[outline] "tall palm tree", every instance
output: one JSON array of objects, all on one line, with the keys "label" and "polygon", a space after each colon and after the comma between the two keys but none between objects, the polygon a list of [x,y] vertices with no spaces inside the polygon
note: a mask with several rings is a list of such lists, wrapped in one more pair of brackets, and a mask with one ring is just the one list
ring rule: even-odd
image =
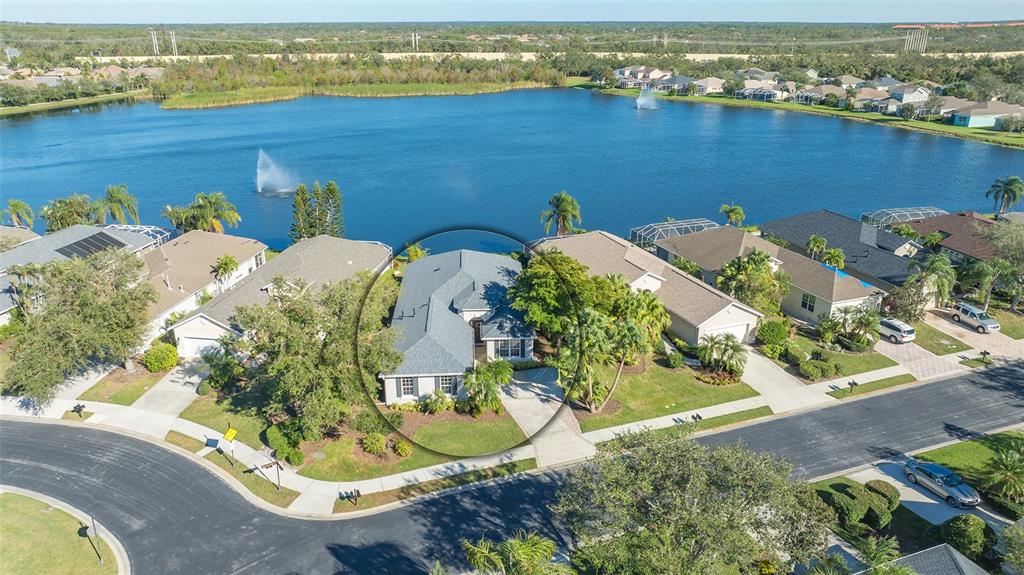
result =
[{"label": "tall palm tree", "polygon": [[836,268],[842,270],[845,266],[845,252],[840,248],[828,248],[823,251],[821,258],[822,263]]},{"label": "tall palm tree", "polygon": [[925,293],[934,294],[940,307],[947,300],[956,282],[956,272],[947,256],[936,254],[930,254],[923,260],[911,260],[908,268],[913,271],[906,283],[919,285]]},{"label": "tall palm tree", "polygon": [[551,208],[540,213],[540,220],[544,224],[545,234],[549,234],[552,224],[554,224],[557,236],[565,235],[575,230],[575,223],[582,223],[580,206],[577,200],[570,195],[566,191],[562,190],[550,198],[548,203]]},{"label": "tall palm tree", "polygon": [[727,216],[727,223],[740,227],[745,219],[745,213],[742,207],[737,204],[721,204],[719,212]]},{"label": "tall palm tree", "polygon": [[890,229],[891,232],[904,238],[914,240],[920,236],[915,229],[914,229],[909,223],[899,223]]},{"label": "tall palm tree", "polygon": [[876,567],[892,561],[899,557],[899,543],[894,537],[869,537],[863,544],[860,550],[862,558],[869,566]]},{"label": "tall palm tree", "polygon": [[985,466],[983,470],[983,480],[986,488],[1016,503],[1020,503],[1024,498],[1024,443],[1018,442],[1013,448],[998,450]]},{"label": "tall palm tree", "polygon": [[1024,183],[1019,176],[1011,176],[1004,179],[996,179],[995,181],[986,193],[986,198],[990,197],[993,198],[995,210],[998,218],[1010,208],[1024,198]]},{"label": "tall palm tree", "polygon": [[813,259],[817,259],[817,256],[825,250],[827,246],[827,239],[823,237],[812,234],[808,239],[806,245],[806,249],[812,260]]},{"label": "tall palm tree", "polygon": [[851,332],[862,338],[868,338],[870,334],[876,332],[879,328],[879,317],[877,312],[870,308],[863,306],[856,309],[853,315],[851,323]]},{"label": "tall palm tree", "polygon": [[241,220],[240,216],[235,205],[231,203],[223,192],[198,193],[192,203],[184,207],[178,207],[166,206],[162,214],[181,232],[200,230],[223,233],[225,224],[229,226],[236,227]]},{"label": "tall palm tree", "polygon": [[556,549],[554,541],[531,531],[517,530],[511,539],[496,543],[483,538],[476,543],[463,539],[462,544],[468,562],[473,569],[485,575],[570,575],[576,572],[568,565],[553,562]]},{"label": "tall palm tree", "polygon": [[7,203],[7,208],[3,210],[3,215],[9,219],[12,225],[17,226],[32,227],[34,219],[34,214],[30,205],[22,200],[14,199],[9,199]]},{"label": "tall palm tree", "polygon": [[995,258],[988,262],[980,260],[972,263],[966,268],[964,281],[978,285],[981,290],[985,292],[984,311],[988,311],[993,290],[997,283],[1002,279],[1012,277],[1015,272],[1014,266],[1009,262],[1000,258]]},{"label": "tall palm tree", "polygon": [[830,553],[822,560],[817,563],[810,571],[811,575],[850,575],[851,572],[845,560],[841,555]]},{"label": "tall palm tree", "polygon": [[216,260],[212,270],[215,278],[222,292],[224,288],[223,283],[228,278],[238,269],[239,263],[236,258],[229,254],[225,254]]},{"label": "tall palm tree", "polygon": [[651,344],[649,336],[638,323],[628,320],[614,322],[609,326],[610,336],[614,357],[619,361],[614,380],[598,410],[602,410],[610,399],[616,388],[621,378],[621,374],[627,361],[636,356],[650,354]]},{"label": "tall palm tree", "polygon": [[570,322],[566,331],[564,345],[560,348],[558,360],[559,381],[568,399],[581,402],[592,412],[596,411],[597,403],[597,394],[595,388],[596,367],[612,356],[612,341],[608,334],[608,327],[610,320],[605,314],[590,308],[584,308],[580,314],[580,322]]},{"label": "tall palm tree", "polygon": [[934,251],[938,249],[941,243],[945,238],[941,233],[936,231],[937,232],[932,232],[922,237],[921,240],[924,246]]},{"label": "tall palm tree", "polygon": [[481,409],[488,409],[500,414],[502,407],[500,396],[500,386],[506,385],[511,382],[513,375],[513,369],[511,363],[505,360],[497,360],[477,365],[466,372],[463,384],[471,400]]},{"label": "tall palm tree", "polygon": [[95,202],[95,212],[98,223],[105,224],[107,215],[120,224],[126,224],[129,217],[136,225],[140,222],[136,198],[129,193],[125,184],[106,187],[105,196]]}]

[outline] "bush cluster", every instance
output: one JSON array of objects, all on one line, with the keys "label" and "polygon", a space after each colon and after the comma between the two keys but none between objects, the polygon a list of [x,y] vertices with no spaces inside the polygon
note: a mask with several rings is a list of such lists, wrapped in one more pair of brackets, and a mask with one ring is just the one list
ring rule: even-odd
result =
[{"label": "bush cluster", "polygon": [[179,357],[175,346],[167,343],[157,343],[143,354],[141,361],[148,371],[153,372],[158,372],[170,370],[177,365]]},{"label": "bush cluster", "polygon": [[437,387],[433,393],[421,402],[421,408],[423,412],[430,414],[436,414],[455,409],[455,401]]},{"label": "bush cluster", "polygon": [[197,387],[197,394],[201,396],[206,396],[210,394],[213,389],[207,377],[201,381]]},{"label": "bush cluster", "polygon": [[977,560],[990,551],[996,540],[995,532],[979,517],[969,514],[963,514],[952,518],[942,524],[939,530],[942,540],[973,560]]},{"label": "bush cluster", "polygon": [[401,428],[404,423],[404,413],[394,411],[382,414],[375,409],[365,409],[357,413],[350,423],[350,427],[358,432],[366,434],[376,433],[384,435],[390,433],[395,429]]},{"label": "bush cluster", "polygon": [[764,345],[778,345],[783,343],[789,339],[790,324],[788,319],[779,319],[777,320],[771,320],[763,322],[757,329],[757,337]]},{"label": "bush cluster", "polygon": [[737,384],[741,381],[740,377],[727,372],[719,372],[697,371],[695,375],[697,380],[709,385],[721,386]]},{"label": "bush cluster", "polygon": [[382,457],[386,454],[387,448],[387,440],[384,434],[376,432],[372,432],[365,435],[362,440],[362,446],[365,452]]},{"label": "bush cluster", "polygon": [[454,408],[457,413],[469,415],[473,417],[479,417],[482,413],[482,407],[477,403],[468,399],[455,399],[455,408]]},{"label": "bush cluster", "polygon": [[299,438],[297,434],[289,430],[282,424],[276,424],[269,427],[265,432],[265,436],[267,444],[274,451],[277,458],[282,459],[293,465],[301,465],[304,461],[304,456],[299,447]]},{"label": "bush cluster", "polygon": [[412,454],[413,449],[411,444],[405,440],[398,440],[394,443],[393,448],[394,452],[400,457],[407,457]]},{"label": "bush cluster", "polygon": [[840,364],[817,359],[808,359],[798,363],[798,368],[801,375],[810,380],[834,377],[841,373]]},{"label": "bush cluster", "polygon": [[420,405],[415,402],[404,402],[402,403],[395,403],[388,405],[389,409],[396,412],[416,412],[420,411]]},{"label": "bush cluster", "polygon": [[892,521],[892,513],[899,505],[899,494],[895,487],[881,481],[872,481],[870,486],[852,486],[844,493],[835,495],[832,504],[844,526],[849,529],[854,530],[859,529],[862,523],[876,530],[884,529]]},{"label": "bush cluster", "polygon": [[872,340],[864,338],[856,339],[850,338],[839,334],[836,338],[836,340],[841,346],[849,351],[856,353],[863,353],[871,350],[874,343]]},{"label": "bush cluster", "polygon": [[667,355],[666,359],[669,367],[674,369],[683,367],[685,364],[683,353],[675,352]]},{"label": "bush cluster", "polygon": [[869,491],[873,492],[881,497],[885,500],[890,511],[895,511],[900,504],[900,494],[898,489],[890,483],[880,480],[870,480],[864,484]]},{"label": "bush cluster", "polygon": [[763,344],[760,348],[762,355],[770,359],[777,359],[788,353],[790,347],[785,343],[780,343],[776,344]]}]

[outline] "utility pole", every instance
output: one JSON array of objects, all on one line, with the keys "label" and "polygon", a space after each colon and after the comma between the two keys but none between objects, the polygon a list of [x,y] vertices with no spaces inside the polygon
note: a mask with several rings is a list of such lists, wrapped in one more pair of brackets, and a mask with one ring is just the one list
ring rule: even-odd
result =
[{"label": "utility pole", "polygon": [[172,46],[172,51],[174,56],[177,57],[178,55],[178,51],[176,43],[175,31],[171,29],[170,33],[170,37]]},{"label": "utility pole", "polygon": [[157,38],[157,34],[155,29],[150,29],[153,51],[154,55],[159,56],[160,52],[159,51],[159,43]]}]

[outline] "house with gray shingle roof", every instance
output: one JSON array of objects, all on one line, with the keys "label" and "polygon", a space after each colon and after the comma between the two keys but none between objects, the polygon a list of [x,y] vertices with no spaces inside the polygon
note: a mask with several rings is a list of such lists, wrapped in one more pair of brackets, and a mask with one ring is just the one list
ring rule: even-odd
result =
[{"label": "house with gray shingle roof", "polygon": [[[942,544],[918,552],[905,555],[887,564],[908,567],[919,575],[987,575],[988,572],[948,544]],[[861,571],[856,575],[864,575],[869,571]]]},{"label": "house with gray shingle roof", "polygon": [[508,306],[507,291],[522,268],[519,262],[507,256],[468,250],[459,250],[427,256],[408,264],[403,271],[401,291],[391,319],[391,326],[401,333],[395,347],[403,356],[402,362],[392,373],[381,374],[386,404],[417,401],[439,390],[451,395],[460,395],[463,375],[479,361],[499,359],[516,360],[532,359],[534,332],[524,321],[521,314]]}]

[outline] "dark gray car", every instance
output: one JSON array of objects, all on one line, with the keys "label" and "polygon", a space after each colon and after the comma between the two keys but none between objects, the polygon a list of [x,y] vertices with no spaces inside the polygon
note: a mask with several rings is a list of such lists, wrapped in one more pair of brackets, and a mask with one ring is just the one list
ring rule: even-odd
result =
[{"label": "dark gray car", "polygon": [[921,485],[943,498],[952,507],[974,507],[980,503],[980,495],[976,490],[964,483],[960,476],[944,466],[928,462],[923,462],[911,459],[905,463],[903,470],[908,480],[912,483]]}]

